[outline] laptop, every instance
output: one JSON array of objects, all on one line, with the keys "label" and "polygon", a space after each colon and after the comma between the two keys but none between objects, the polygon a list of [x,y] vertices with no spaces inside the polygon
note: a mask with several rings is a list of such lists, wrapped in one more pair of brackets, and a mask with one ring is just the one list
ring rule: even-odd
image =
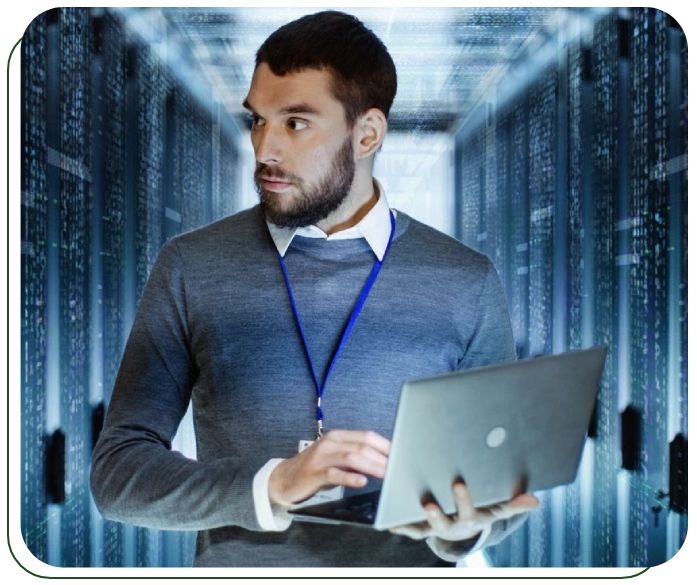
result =
[{"label": "laptop", "polygon": [[298,505],[288,511],[298,520],[335,524],[351,524],[380,530],[426,520],[421,501],[426,497],[433,498],[446,514],[455,514],[456,506],[451,488],[455,478],[463,478],[476,508],[510,500],[520,494],[544,490],[571,483],[575,480],[595,403],[608,346],[596,347],[470,369],[403,383],[388,462],[381,489],[315,505]]}]

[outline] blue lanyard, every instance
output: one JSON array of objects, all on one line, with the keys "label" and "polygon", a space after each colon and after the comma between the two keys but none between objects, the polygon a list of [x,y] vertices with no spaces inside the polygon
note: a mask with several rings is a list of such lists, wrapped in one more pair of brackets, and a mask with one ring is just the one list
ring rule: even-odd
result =
[{"label": "blue lanyard", "polygon": [[335,351],[322,386],[319,385],[310,353],[303,330],[299,314],[297,310],[283,257],[279,253],[279,258],[290,300],[300,336],[302,340],[306,356],[312,375],[318,396],[316,413],[317,419],[317,439],[321,438],[323,433],[323,412],[321,406],[322,399],[328,379],[340,353],[352,330],[360,312],[375,281],[391,245],[395,230],[395,219],[390,209],[391,230],[390,237],[382,261],[376,258],[373,268],[352,312],[351,316],[345,328],[339,344]]}]

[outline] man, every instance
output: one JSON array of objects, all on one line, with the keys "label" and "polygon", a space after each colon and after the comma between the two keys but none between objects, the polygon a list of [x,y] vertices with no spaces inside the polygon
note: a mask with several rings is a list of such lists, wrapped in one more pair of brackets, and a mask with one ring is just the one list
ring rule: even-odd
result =
[{"label": "man", "polygon": [[[119,371],[104,428],[94,452],[91,482],[96,504],[105,517],[155,528],[199,530],[194,566],[448,566],[470,551],[498,542],[522,523],[526,512],[538,504],[535,497],[525,494],[497,507],[473,509],[465,484],[456,480],[452,486],[459,513],[446,517],[435,502],[425,502],[428,521],[383,532],[292,521],[287,508],[312,498],[337,496],[342,490],[371,489],[384,476],[398,395],[403,380],[515,358],[510,322],[499,278],[487,257],[389,207],[381,184],[371,176],[374,158],[383,141],[396,88],[395,67],[383,44],[355,18],[333,10],[300,18],[274,32],[259,49],[251,86],[244,103],[252,118],[251,138],[257,163],[254,177],[261,205],[172,239],[162,248],[144,292]],[[171,441],[191,399],[197,438],[197,462],[171,451]]]}]

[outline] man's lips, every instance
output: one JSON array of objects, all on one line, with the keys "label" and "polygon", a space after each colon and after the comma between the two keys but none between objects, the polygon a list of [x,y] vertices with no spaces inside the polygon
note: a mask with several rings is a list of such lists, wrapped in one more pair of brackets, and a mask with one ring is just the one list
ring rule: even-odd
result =
[{"label": "man's lips", "polygon": [[283,189],[291,185],[293,183],[287,182],[262,178],[267,189]]}]

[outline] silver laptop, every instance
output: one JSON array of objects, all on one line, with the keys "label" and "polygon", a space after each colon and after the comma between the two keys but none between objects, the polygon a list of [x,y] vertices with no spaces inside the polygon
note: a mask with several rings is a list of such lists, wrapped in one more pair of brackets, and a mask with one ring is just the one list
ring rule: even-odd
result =
[{"label": "silver laptop", "polygon": [[456,478],[464,479],[476,508],[508,500],[520,494],[548,489],[574,482],[595,403],[608,346],[595,347],[472,369],[403,383],[389,457],[382,489],[320,504],[290,509],[297,520],[338,524],[345,523],[381,529],[426,520],[422,505],[424,498],[434,499],[448,515],[457,511],[451,487]]}]

